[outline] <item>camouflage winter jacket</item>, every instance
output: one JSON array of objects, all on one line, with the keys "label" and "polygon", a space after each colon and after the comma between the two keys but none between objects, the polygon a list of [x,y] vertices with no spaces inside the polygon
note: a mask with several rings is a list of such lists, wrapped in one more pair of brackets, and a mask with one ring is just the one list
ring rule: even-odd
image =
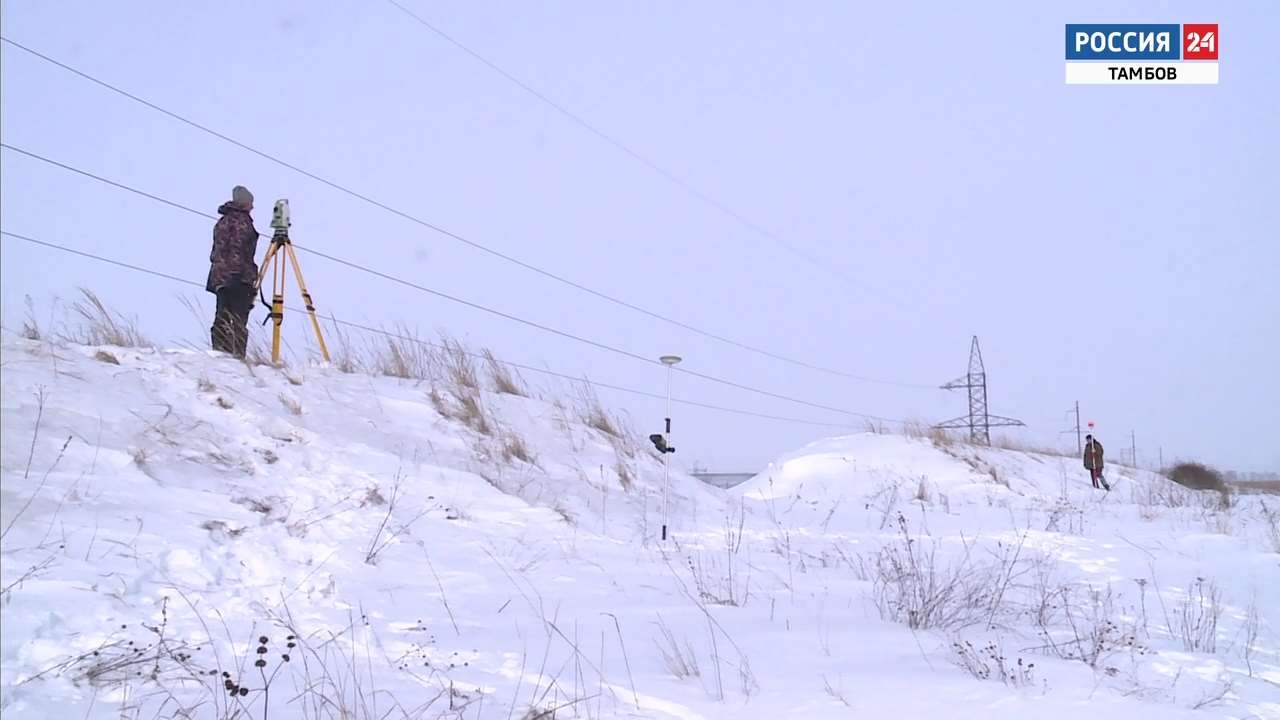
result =
[{"label": "camouflage winter jacket", "polygon": [[1085,445],[1083,461],[1085,469],[1094,470],[1102,470],[1104,466],[1104,451],[1101,443],[1095,440],[1090,440]]},{"label": "camouflage winter jacket", "polygon": [[243,283],[251,286],[257,284],[258,270],[255,260],[258,235],[248,211],[233,203],[227,202],[217,210],[221,216],[213,229],[213,243],[210,259],[211,266],[206,286],[207,291],[216,293],[219,288],[238,283]]}]

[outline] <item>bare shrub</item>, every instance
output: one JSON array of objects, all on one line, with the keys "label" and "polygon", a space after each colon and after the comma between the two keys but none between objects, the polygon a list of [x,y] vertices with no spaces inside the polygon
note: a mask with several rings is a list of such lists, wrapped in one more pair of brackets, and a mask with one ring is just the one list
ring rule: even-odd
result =
[{"label": "bare shrub", "polygon": [[694,588],[700,601],[706,604],[738,607],[747,604],[750,590],[750,565],[746,564],[747,570],[744,576],[742,560],[738,557],[741,550],[745,520],[745,508],[739,508],[726,517],[722,529],[723,551],[696,551],[687,556],[687,564],[694,583]]},{"label": "bare shrub", "polygon": [[[1223,535],[1229,535],[1233,533],[1234,527],[1234,517],[1230,509],[1217,508],[1217,509],[1205,511],[1203,518],[1206,528],[1210,532]],[[1225,502],[1231,502],[1229,499]],[[1232,497],[1228,495],[1226,498]],[[1221,498],[1225,496],[1218,496]]]},{"label": "bare shrub", "polygon": [[1241,657],[1245,661],[1249,676],[1253,677],[1254,670],[1251,662],[1256,651],[1256,644],[1261,630],[1261,620],[1259,608],[1255,597],[1250,603],[1246,611],[1246,615],[1241,628],[1244,636],[1241,647]]},{"label": "bare shrub", "polygon": [[528,397],[529,393],[527,383],[513,367],[498,360],[491,350],[485,348],[482,353],[487,370],[496,392],[515,396]]},{"label": "bare shrub", "polygon": [[1085,509],[1074,504],[1065,497],[1059,497],[1049,509],[1046,521],[1045,532],[1057,532],[1076,535],[1081,535],[1084,531],[1084,525]]},{"label": "bare shrub", "polygon": [[[381,553],[409,532],[413,524],[427,513],[426,506],[407,520],[397,522],[397,512],[402,495],[402,487],[404,476],[398,470],[392,485],[390,497],[386,501],[386,510],[376,531],[367,549],[365,562],[372,565],[376,565]],[[382,497],[380,492],[377,497]]]},{"label": "bare shrub", "polygon": [[1280,511],[1273,510],[1264,502],[1260,502],[1261,512],[1267,531],[1268,536],[1273,552],[1280,553]]},{"label": "bare shrub", "polygon": [[888,425],[883,421],[868,418],[863,422],[864,432],[871,434],[884,435],[891,434]]},{"label": "bare shrub", "polygon": [[1181,641],[1184,649],[1190,652],[1215,653],[1217,648],[1217,626],[1223,610],[1221,602],[1221,592],[1215,581],[1197,577],[1186,591],[1173,620],[1173,631]]},{"label": "bare shrub", "polygon": [[80,287],[81,298],[71,304],[71,312],[78,317],[74,326],[66,328],[62,334],[62,339],[82,345],[97,346],[104,345],[135,348],[148,348],[153,347],[152,343],[142,334],[137,325],[137,319],[128,317],[108,309],[98,295],[89,289]]},{"label": "bare shrub", "polygon": [[1166,476],[1175,483],[1194,490],[1212,490],[1224,493],[1228,491],[1226,484],[1219,472],[1199,463],[1189,462],[1177,463],[1167,470]]},{"label": "bare shrub", "polygon": [[1044,644],[1034,649],[1062,659],[1082,662],[1092,668],[1097,669],[1115,652],[1126,650],[1142,655],[1150,651],[1139,639],[1137,624],[1121,621],[1116,605],[1117,597],[1109,585],[1104,590],[1086,586],[1082,590],[1088,596],[1082,601],[1079,596],[1081,589],[1071,586],[1062,586],[1053,590],[1046,600],[1063,616],[1065,627],[1057,628],[1042,622],[1038,629]]},{"label": "bare shrub", "polygon": [[893,482],[880,485],[875,492],[868,496],[865,508],[869,510],[874,508],[882,515],[879,529],[883,530],[888,526],[896,511],[900,496],[900,482]]},{"label": "bare shrub", "polygon": [[991,625],[1011,612],[1013,608],[1005,602],[1005,593],[1014,577],[1022,573],[1024,568],[1020,558],[1022,546],[1006,547],[990,561],[975,560],[968,545],[959,560],[947,564],[937,557],[937,542],[927,547],[910,535],[906,517],[898,513],[898,536],[896,541],[881,548],[874,562],[873,601],[882,618],[903,624],[913,629],[958,628],[981,623]]},{"label": "bare shrub", "polygon": [[[1161,479],[1157,479],[1150,482],[1134,483],[1131,492],[1132,499],[1138,506],[1143,517],[1154,516],[1156,507],[1198,509],[1205,512],[1230,510],[1237,505],[1238,499],[1227,484],[1213,492],[1207,492],[1203,489],[1194,489],[1178,483]],[[1211,520],[1206,516],[1206,521]]]},{"label": "bare shrub", "polygon": [[[217,634],[200,618],[203,633],[180,638],[167,628],[173,611],[167,596],[154,623],[148,618],[118,625],[101,640],[48,666],[31,679],[60,677],[99,694],[117,693],[128,697],[127,717],[266,720],[281,717],[379,720],[388,717],[463,717],[481,697],[479,693],[459,689],[445,673],[421,674],[417,679],[439,691],[424,704],[409,708],[377,682],[391,666],[389,657],[376,668],[368,651],[371,631],[353,621],[335,631],[319,624],[305,632],[295,622],[286,604],[282,612],[269,611],[267,620],[254,620],[250,629],[232,629],[224,619]],[[199,619],[201,614],[180,590],[176,590]],[[364,658],[357,653],[361,644],[366,648]],[[225,635],[227,643],[218,642],[217,635]]]},{"label": "bare shrub", "polygon": [[952,662],[973,677],[980,680],[995,679],[1010,687],[1027,687],[1035,684],[1034,673],[1035,664],[1018,656],[1014,662],[1007,658],[999,640],[992,641],[980,648],[975,647],[971,642],[955,639],[952,643]]}]

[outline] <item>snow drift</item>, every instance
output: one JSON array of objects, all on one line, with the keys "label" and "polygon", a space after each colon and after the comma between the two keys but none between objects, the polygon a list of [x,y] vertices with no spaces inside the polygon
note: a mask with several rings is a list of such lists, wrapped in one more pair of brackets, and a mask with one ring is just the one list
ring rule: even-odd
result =
[{"label": "snow drift", "polygon": [[104,348],[7,339],[3,346],[3,540],[0,708],[13,717],[486,718],[1077,717],[1086,701],[1095,717],[1280,717],[1278,502],[1185,491],[1150,473],[1113,467],[1113,493],[1093,492],[1076,460],[879,434],[828,439],[786,455],[746,485],[725,493],[673,471],[669,543],[657,541],[663,489],[660,460],[585,394],[562,400],[500,392],[490,379],[422,381],[348,374],[325,368],[257,368],[197,351]]}]

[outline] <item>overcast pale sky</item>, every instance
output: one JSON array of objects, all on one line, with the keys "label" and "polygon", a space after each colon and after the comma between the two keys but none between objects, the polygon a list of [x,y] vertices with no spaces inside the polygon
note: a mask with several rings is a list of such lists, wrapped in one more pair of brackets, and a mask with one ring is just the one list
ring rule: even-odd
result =
[{"label": "overcast pale sky", "polygon": [[[1141,460],[1194,458],[1241,470],[1279,470],[1280,229],[1280,5],[1272,2],[995,3],[567,2],[399,2],[680,180],[678,185],[557,112],[383,0],[335,2],[105,3],[6,0],[0,12],[4,36],[376,200],[584,285],[725,337],[825,367],[920,388],[833,377],[709,340],[516,267],[165,117],[8,45],[2,46],[3,141],[211,213],[239,182],[258,196],[257,225],[266,229],[272,199],[291,199],[295,241],[464,298],[647,356],[678,352],[689,370],[851,411],[936,421],[965,413],[965,397],[932,388],[965,373],[971,335],[981,336],[993,412],[1026,420],[1020,438],[1075,448],[1065,413],[1077,399],[1116,458],[1134,429]],[[204,281],[212,223],[4,150],[0,157],[2,228]],[[663,371],[302,255],[303,267],[322,313],[373,325],[442,329],[510,360],[661,393]],[[1221,85],[1169,87],[1065,86],[1062,27],[1068,22],[1218,22],[1221,36]],[[207,317],[198,321],[174,298],[183,291],[210,307],[213,296],[5,238],[1,265],[5,326],[21,319],[25,294],[47,311],[53,299],[90,286],[164,342],[207,338]],[[674,413],[678,459],[724,470],[751,470],[831,429],[680,407]],[[677,374],[674,394],[698,401],[811,420],[859,424],[852,418]],[[645,432],[660,430],[662,402],[601,390]],[[287,327],[295,346],[306,343],[300,316]]]}]

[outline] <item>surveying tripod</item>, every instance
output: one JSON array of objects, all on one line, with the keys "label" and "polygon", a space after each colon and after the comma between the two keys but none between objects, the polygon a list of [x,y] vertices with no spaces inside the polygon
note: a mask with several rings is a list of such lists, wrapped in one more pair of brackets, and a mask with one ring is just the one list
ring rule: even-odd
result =
[{"label": "surveying tripod", "polygon": [[310,317],[323,359],[328,362],[330,358],[317,316],[312,298],[306,287],[297,257],[288,234],[290,219],[288,201],[283,199],[276,202],[271,223],[274,232],[269,247],[263,260],[256,287],[260,297],[264,281],[269,271],[273,279],[273,291],[268,320],[273,323],[272,336],[272,361],[275,365],[280,363],[281,329],[284,317],[284,295],[287,273],[284,263],[286,257],[293,270],[307,311]]}]

